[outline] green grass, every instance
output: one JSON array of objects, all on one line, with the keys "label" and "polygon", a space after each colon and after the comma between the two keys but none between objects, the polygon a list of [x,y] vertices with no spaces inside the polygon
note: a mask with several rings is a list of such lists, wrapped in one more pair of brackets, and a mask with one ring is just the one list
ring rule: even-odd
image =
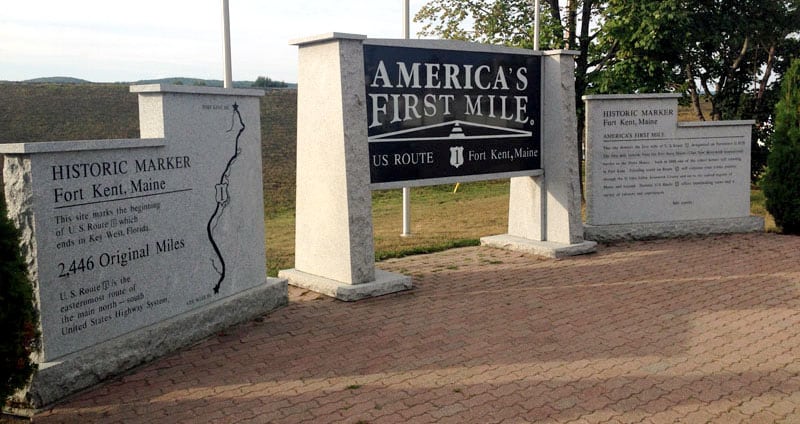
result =
[{"label": "green grass", "polygon": [[427,245],[423,245],[392,250],[380,250],[375,252],[376,260],[379,261],[394,258],[399,258],[413,255],[433,253],[450,249],[464,247],[480,245],[479,235],[478,238],[469,239],[451,240],[440,243]]},{"label": "green grass", "polygon": [[[402,190],[375,191],[372,196],[373,228],[376,261],[439,251],[453,248],[479,245],[479,237],[505,233],[507,224],[509,182],[507,180],[460,184],[457,192],[453,191],[455,185],[447,185],[415,188],[411,189],[411,237],[402,237]],[[294,209],[289,206],[266,215],[267,266],[269,275],[275,276],[279,270],[294,267],[294,242],[295,224]]]},{"label": "green grass", "polygon": [[[419,254],[431,253],[453,248],[479,245],[479,237],[505,233],[507,224],[509,184],[507,180],[461,184],[457,192],[453,192],[454,185],[435,186],[412,189],[411,215],[412,237],[401,237],[402,221],[402,195],[400,190],[377,191],[373,193],[373,221],[376,261]],[[267,216],[267,261],[269,274],[275,276],[278,270],[294,267],[294,209],[288,208]],[[777,232],[773,219],[766,210],[763,192],[754,188],[751,192],[751,214],[765,217],[767,231]],[[500,263],[491,260],[490,264]]]}]

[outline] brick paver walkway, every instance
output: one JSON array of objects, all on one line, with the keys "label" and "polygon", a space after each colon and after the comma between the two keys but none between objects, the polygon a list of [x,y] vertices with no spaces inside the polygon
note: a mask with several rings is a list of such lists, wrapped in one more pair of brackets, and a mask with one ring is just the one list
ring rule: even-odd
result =
[{"label": "brick paver walkway", "polygon": [[678,240],[628,243],[600,248],[597,254],[560,260],[548,260],[502,250],[474,247],[383,262],[380,267],[414,276],[414,291],[349,304],[291,288],[289,306],[147,365],[37,415],[34,422],[199,422],[350,423],[637,422],[800,423],[800,237],[753,234]]}]

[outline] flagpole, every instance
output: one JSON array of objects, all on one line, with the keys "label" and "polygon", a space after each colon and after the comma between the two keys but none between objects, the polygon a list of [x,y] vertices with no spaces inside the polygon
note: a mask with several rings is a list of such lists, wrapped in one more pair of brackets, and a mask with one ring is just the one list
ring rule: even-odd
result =
[{"label": "flagpole", "polygon": [[410,0],[403,0],[404,5],[403,8],[403,36],[406,40],[410,38]]},{"label": "flagpole", "polygon": [[223,22],[224,44],[224,88],[233,88],[232,77],[231,54],[230,29],[229,8],[229,0],[223,0],[222,4],[223,6]]},{"label": "flagpole", "polygon": [[534,0],[534,9],[535,7],[534,16],[535,21],[534,24],[534,45],[533,49],[538,51],[540,46],[539,40],[540,24],[540,0]]},{"label": "flagpole", "polygon": [[[401,236],[406,237],[411,236],[410,223],[410,187],[402,187],[402,199],[403,203],[402,208],[402,231]],[[403,0],[403,36],[406,40],[410,38],[410,0]]]}]

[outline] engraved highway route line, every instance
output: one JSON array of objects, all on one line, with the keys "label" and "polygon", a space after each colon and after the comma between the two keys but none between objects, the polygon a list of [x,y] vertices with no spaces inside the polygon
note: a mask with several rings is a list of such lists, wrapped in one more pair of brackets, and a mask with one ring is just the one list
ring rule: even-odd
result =
[{"label": "engraved highway route line", "polygon": [[234,103],[233,110],[231,128],[225,132],[231,132],[235,125],[237,118],[240,126],[235,138],[234,153],[228,161],[224,171],[220,177],[219,183],[215,185],[215,189],[216,207],[207,224],[207,231],[208,237],[216,255],[216,260],[212,258],[212,266],[219,275],[219,279],[213,289],[214,293],[217,294],[224,279],[226,274],[226,265],[225,260],[214,237],[214,231],[225,209],[230,202],[230,198],[228,190],[230,173],[233,165],[237,159],[241,151],[239,144],[240,137],[246,128],[238,108],[238,104]]}]

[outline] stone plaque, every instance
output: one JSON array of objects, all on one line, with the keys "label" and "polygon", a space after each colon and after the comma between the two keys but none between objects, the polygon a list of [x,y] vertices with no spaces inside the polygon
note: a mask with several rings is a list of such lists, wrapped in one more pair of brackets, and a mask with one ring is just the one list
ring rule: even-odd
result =
[{"label": "stone plaque", "polygon": [[621,96],[586,96],[587,110],[587,225],[602,225],[745,217],[749,216],[750,160],[750,121],[732,121],[693,123],[677,123],[677,95],[647,95]]},{"label": "stone plaque", "polygon": [[[144,327],[213,304],[266,282],[258,97],[261,91],[241,89],[238,96],[211,89],[192,89],[197,94],[149,93],[147,87],[136,87],[142,94],[143,134],[164,132],[163,145],[148,147],[142,140],[36,143],[21,148],[39,150],[27,156],[8,156],[5,170],[7,183],[29,179],[31,196],[30,209],[11,213],[32,216],[35,252],[35,266],[42,327],[44,361],[49,361]],[[163,110],[163,121],[148,129],[148,109]],[[7,190],[10,200],[20,194]]]},{"label": "stone plaque", "polygon": [[422,185],[464,180],[455,177],[473,176],[488,179],[541,168],[540,115],[541,80],[541,56],[484,51],[466,51],[386,45],[364,44],[364,61],[371,184],[375,187],[386,188],[393,182],[404,182],[396,185]]}]

